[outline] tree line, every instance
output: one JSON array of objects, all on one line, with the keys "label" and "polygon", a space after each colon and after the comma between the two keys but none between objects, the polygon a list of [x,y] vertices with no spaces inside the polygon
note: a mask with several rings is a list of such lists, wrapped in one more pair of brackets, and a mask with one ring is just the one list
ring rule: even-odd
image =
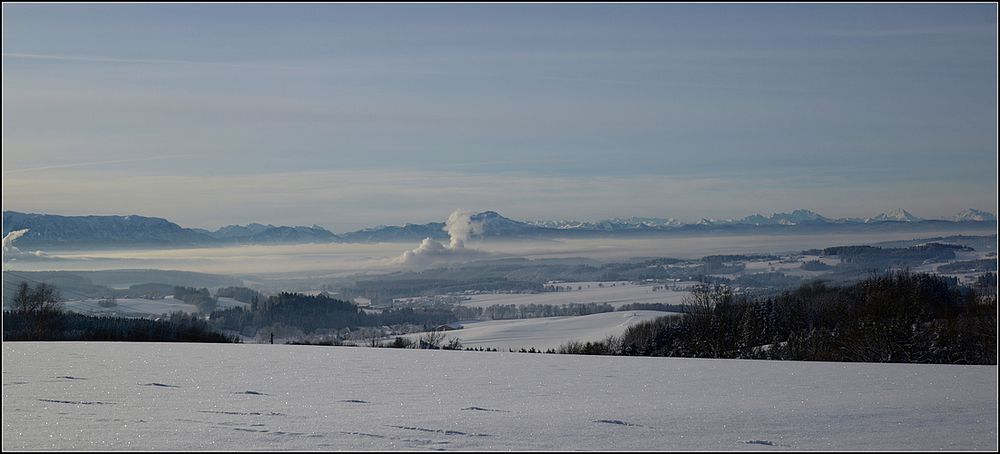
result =
[{"label": "tree line", "polygon": [[774,297],[756,299],[733,295],[729,290],[719,287],[703,287],[695,290],[685,305],[683,316],[659,318],[633,325],[622,335],[595,342],[564,344],[558,351],[562,353],[640,356],[666,356],[708,358],[728,358],[964,364],[997,364],[997,305],[995,277],[979,280],[993,286],[951,286],[951,280],[930,274],[898,271],[872,276],[849,286],[830,287],[822,283],[812,283]]},{"label": "tree line", "polygon": [[388,310],[378,313],[369,313],[349,302],[332,298],[324,294],[310,295],[284,292],[264,299],[253,299],[249,308],[235,307],[211,312],[210,319],[213,325],[220,329],[238,331],[255,331],[261,328],[278,324],[293,326],[308,334],[321,329],[332,329],[397,325],[411,323],[429,327],[457,321],[454,313],[450,310],[435,308],[418,309],[408,308]]},{"label": "tree line", "polygon": [[203,288],[199,289],[190,287],[178,286],[174,286],[174,298],[193,305],[197,308],[199,312],[205,313],[209,313],[215,310],[218,302],[216,297],[213,297],[207,288]]},{"label": "tree line", "polygon": [[58,290],[51,285],[40,283],[33,287],[23,281],[15,287],[10,307],[3,312],[3,341],[134,341],[157,342],[161,341],[176,342],[239,342],[236,338],[218,333],[205,321],[193,315],[176,312],[161,320],[155,320],[119,317],[100,317],[62,311]]}]

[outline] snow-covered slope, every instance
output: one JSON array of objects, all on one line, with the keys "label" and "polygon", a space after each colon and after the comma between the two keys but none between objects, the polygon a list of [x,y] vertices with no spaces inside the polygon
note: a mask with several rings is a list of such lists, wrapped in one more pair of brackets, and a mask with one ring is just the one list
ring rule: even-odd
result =
[{"label": "snow-covered slope", "polygon": [[[522,305],[537,304],[560,305],[575,303],[582,304],[592,303],[609,304],[616,308],[632,303],[650,303],[681,304],[691,293],[686,290],[675,291],[668,289],[652,290],[657,286],[646,284],[635,284],[627,282],[614,282],[612,287],[612,282],[566,282],[555,285],[572,287],[571,291],[516,294],[492,293],[473,295],[460,304],[467,306],[484,307],[497,304],[510,305]],[[683,282],[685,288],[693,283]]]},{"label": "snow-covered slope", "polygon": [[[462,322],[462,329],[445,332],[446,339],[459,338],[464,347],[476,347],[506,349],[532,348],[546,350],[550,348],[557,349],[561,345],[574,340],[582,342],[601,340],[611,335],[620,336],[628,327],[643,321],[676,314],[671,312],[651,311],[627,311],[623,312],[610,312],[578,316],[550,317],[526,319]],[[413,334],[406,336],[415,342],[422,334]]]},{"label": "snow-covered slope", "polygon": [[997,446],[997,366],[977,366],[754,361],[381,349],[357,347],[143,343],[4,343],[3,348],[3,450],[36,450],[562,450],[995,450]]}]

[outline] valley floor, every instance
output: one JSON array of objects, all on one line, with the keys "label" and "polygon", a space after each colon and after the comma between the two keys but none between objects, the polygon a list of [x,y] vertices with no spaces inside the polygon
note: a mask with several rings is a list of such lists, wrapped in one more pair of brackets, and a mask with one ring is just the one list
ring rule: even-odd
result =
[{"label": "valley floor", "polygon": [[520,450],[993,450],[997,449],[997,366],[971,366],[613,357],[491,352],[409,350],[311,346],[142,343],[4,342],[3,347],[3,450],[60,450],[361,450],[425,449]]}]

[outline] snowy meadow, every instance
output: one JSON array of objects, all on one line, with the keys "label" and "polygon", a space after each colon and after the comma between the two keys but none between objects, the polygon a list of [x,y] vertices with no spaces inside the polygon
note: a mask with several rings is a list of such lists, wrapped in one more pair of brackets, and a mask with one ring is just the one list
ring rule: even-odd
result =
[{"label": "snowy meadow", "polygon": [[[462,329],[444,332],[445,341],[455,338],[459,339],[463,347],[494,348],[504,350],[523,348],[541,350],[556,349],[570,341],[587,342],[595,342],[603,340],[609,336],[620,336],[628,327],[663,316],[680,315],[679,313],[658,311],[640,310],[638,311],[608,312],[578,316],[548,317],[506,320],[472,321],[461,321]],[[424,333],[403,336],[417,343]],[[392,339],[386,339],[386,343],[391,343]]]},{"label": "snowy meadow", "polygon": [[3,344],[3,449],[219,450],[456,449],[572,450],[995,450],[997,446],[997,366],[843,363],[586,356],[492,352],[408,350],[316,346],[141,343],[8,342]]}]

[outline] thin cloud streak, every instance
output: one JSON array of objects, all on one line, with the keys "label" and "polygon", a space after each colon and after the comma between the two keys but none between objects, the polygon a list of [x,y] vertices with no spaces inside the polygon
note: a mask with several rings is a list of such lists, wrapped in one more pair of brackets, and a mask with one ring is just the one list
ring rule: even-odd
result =
[{"label": "thin cloud streak", "polygon": [[980,34],[995,34],[996,30],[995,26],[981,25],[960,25],[960,26],[905,28],[860,30],[833,30],[822,32],[821,35],[829,36],[848,37],[885,37],[908,36],[937,35]]},{"label": "thin cloud streak", "polygon": [[305,69],[301,67],[289,66],[259,65],[235,63],[188,60],[162,59],[147,59],[125,58],[98,56],[84,56],[62,55],[27,53],[18,53],[2,53],[3,58],[63,61],[80,62],[107,63],[164,64],[199,65],[241,68],[268,69]]},{"label": "thin cloud streak", "polygon": [[[813,93],[815,90],[804,90],[778,86],[766,87],[703,83],[685,83],[643,80],[613,79],[608,78],[516,73],[496,74],[482,72],[473,74],[475,78],[485,80],[507,80],[514,79],[532,81],[562,82],[607,85],[640,88],[668,88],[742,91],[751,89],[783,93]],[[142,59],[94,56],[82,56],[24,53],[2,53],[3,58],[11,58],[79,62],[109,63],[203,65],[221,67],[310,71],[318,74],[330,72],[329,62],[321,61],[322,65],[316,66],[317,61],[305,62],[311,66],[259,65],[189,60],[161,59]],[[358,64],[372,59],[355,59],[353,66],[338,66],[331,71],[337,75],[389,74],[432,77],[456,77],[455,72],[406,69],[398,67],[387,68],[379,67],[366,68]],[[382,57],[376,59],[391,62],[399,59]],[[554,53],[549,59],[557,59],[562,53]],[[344,59],[340,58],[336,60],[342,63]],[[467,74],[460,77],[468,78]]]},{"label": "thin cloud streak", "polygon": [[3,174],[19,173],[26,172],[57,169],[81,167],[99,165],[154,161],[190,157],[193,155],[187,154],[180,154],[178,155],[160,156],[156,157],[115,160],[110,160],[86,162],[36,167],[8,170],[4,170]]}]

